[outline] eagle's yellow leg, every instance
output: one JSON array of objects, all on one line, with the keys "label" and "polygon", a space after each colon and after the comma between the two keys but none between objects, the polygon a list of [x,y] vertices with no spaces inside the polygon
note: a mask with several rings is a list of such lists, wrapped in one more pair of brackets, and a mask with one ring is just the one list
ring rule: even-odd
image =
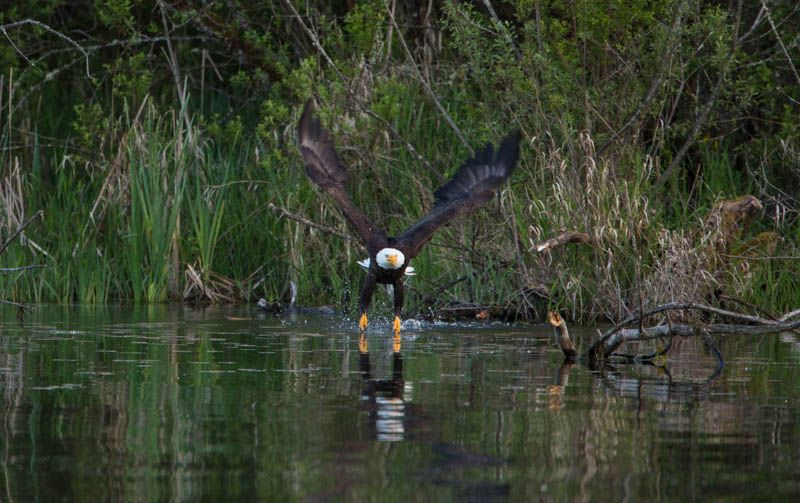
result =
[{"label": "eagle's yellow leg", "polygon": [[362,332],[366,330],[368,322],[366,313],[363,313],[360,319],[359,323],[359,327]]},{"label": "eagle's yellow leg", "polygon": [[360,352],[365,355],[368,351],[368,344],[366,334],[362,332],[360,336],[359,342],[359,346]]},{"label": "eagle's yellow leg", "polygon": [[393,352],[396,353],[400,353],[401,351],[401,337],[398,331],[393,336]]},{"label": "eagle's yellow leg", "polygon": [[402,323],[397,315],[394,319],[393,326],[393,330],[395,334],[395,335],[399,335],[399,333],[402,327]]}]

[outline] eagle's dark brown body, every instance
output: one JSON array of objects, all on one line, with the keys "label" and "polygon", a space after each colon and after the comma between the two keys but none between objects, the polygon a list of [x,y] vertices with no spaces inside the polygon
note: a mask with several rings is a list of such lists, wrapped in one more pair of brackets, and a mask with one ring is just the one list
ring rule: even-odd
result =
[{"label": "eagle's dark brown body", "polygon": [[[366,315],[376,284],[392,284],[394,288],[395,331],[399,331],[400,323],[399,318],[403,303],[403,277],[410,260],[416,257],[438,228],[489,200],[510,175],[518,159],[520,132],[516,131],[506,136],[496,152],[490,143],[459,168],[447,183],[435,191],[435,203],[430,212],[398,236],[390,237],[353,204],[345,188],[349,175],[337,155],[330,134],[313,116],[313,107],[310,100],[306,104],[298,126],[298,148],[302,156],[307,174],[315,183],[334,199],[367,248],[370,260],[369,269],[359,297],[359,309],[362,314],[361,329],[366,327]],[[404,257],[403,263],[396,269],[386,269],[379,265],[378,254],[388,249],[401,252]]]}]

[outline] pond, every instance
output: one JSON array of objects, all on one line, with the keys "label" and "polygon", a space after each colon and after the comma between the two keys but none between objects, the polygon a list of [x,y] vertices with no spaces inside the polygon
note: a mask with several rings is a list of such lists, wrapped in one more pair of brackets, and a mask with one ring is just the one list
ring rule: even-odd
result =
[{"label": "pond", "polygon": [[[800,339],[794,333],[758,338],[733,337],[716,340],[726,361],[722,369],[701,341],[681,340],[661,366],[624,365],[593,372],[579,364],[565,366],[549,325],[489,323],[449,324],[421,323],[405,329],[398,348],[393,342],[388,322],[372,321],[365,341],[360,341],[355,322],[337,317],[265,314],[254,308],[40,306],[20,322],[11,308],[3,311],[0,334],[0,384],[2,388],[0,500],[9,502],[106,501],[695,501],[785,501],[800,494]],[[571,329],[579,347],[586,348],[597,331]]]}]

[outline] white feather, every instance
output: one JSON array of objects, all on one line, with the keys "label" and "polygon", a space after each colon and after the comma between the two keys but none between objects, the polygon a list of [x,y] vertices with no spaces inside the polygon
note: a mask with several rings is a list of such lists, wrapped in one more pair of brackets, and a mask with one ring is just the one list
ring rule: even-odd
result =
[{"label": "white feather", "polygon": [[376,258],[378,266],[384,269],[394,269],[392,270],[400,269],[405,263],[405,256],[401,251],[393,248],[382,248],[377,254]]},{"label": "white feather", "polygon": [[[357,264],[366,270],[368,270],[371,262],[369,257],[365,258],[365,259],[356,261]],[[404,274],[407,276],[412,276],[416,275],[415,268],[412,266],[408,266],[406,269]]]}]

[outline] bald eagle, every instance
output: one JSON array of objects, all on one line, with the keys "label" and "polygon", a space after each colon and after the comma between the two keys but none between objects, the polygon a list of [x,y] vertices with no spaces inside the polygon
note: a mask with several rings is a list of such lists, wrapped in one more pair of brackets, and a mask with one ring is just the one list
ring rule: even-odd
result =
[{"label": "bald eagle", "polygon": [[362,332],[367,328],[367,313],[376,284],[392,284],[394,293],[394,333],[398,334],[401,327],[400,317],[404,298],[403,276],[414,274],[408,262],[417,256],[437,229],[492,198],[497,189],[508,179],[517,161],[519,150],[520,131],[514,131],[505,138],[496,151],[491,144],[478,151],[473,158],[464,163],[446,183],[434,192],[435,201],[431,211],[396,237],[390,237],[354,205],[345,187],[349,174],[341,162],[335,149],[329,131],[322,127],[319,120],[314,118],[312,100],[306,104],[298,126],[298,148],[303,160],[308,177],[335,201],[366,247],[370,257],[358,263],[369,270],[359,296],[358,306],[361,314],[359,326]]}]

